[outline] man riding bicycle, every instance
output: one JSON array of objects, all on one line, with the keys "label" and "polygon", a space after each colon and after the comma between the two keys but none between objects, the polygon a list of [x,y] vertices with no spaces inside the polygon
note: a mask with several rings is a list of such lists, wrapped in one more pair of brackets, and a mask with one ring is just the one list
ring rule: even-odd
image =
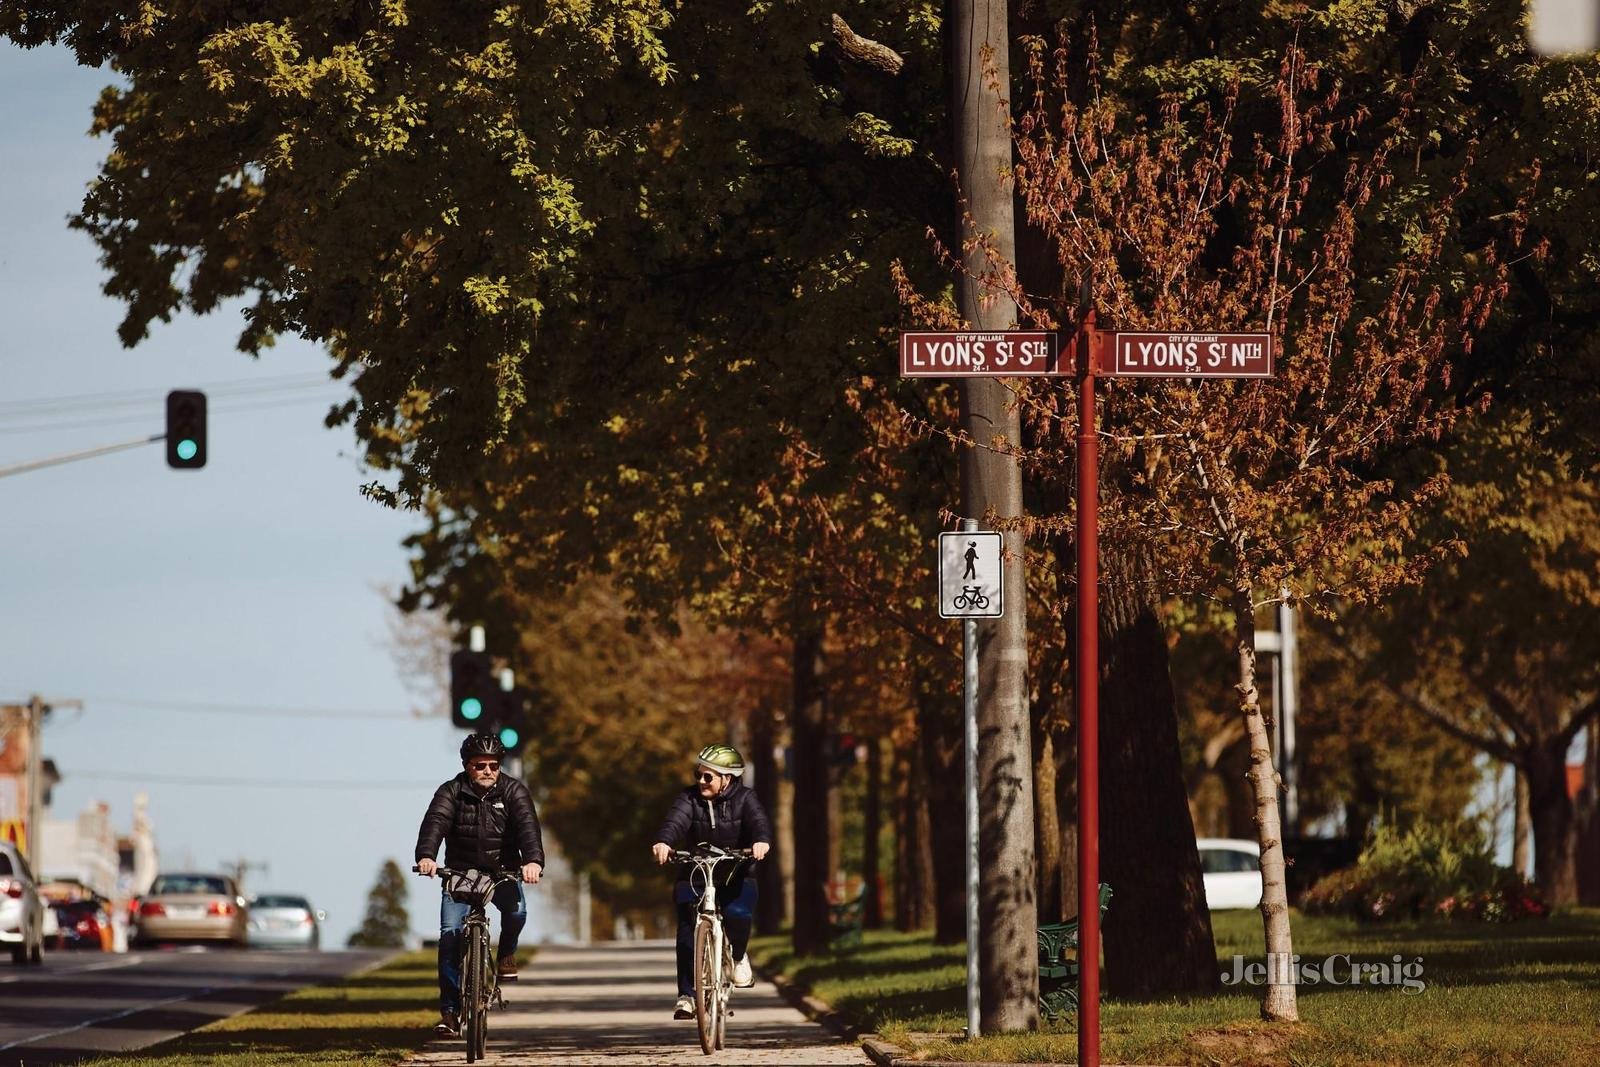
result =
[{"label": "man riding bicycle", "polygon": [[[415,850],[418,872],[431,877],[439,865],[434,860],[442,841],[446,846],[445,867],[486,872],[519,868],[522,883],[538,884],[545,860],[541,831],[530,791],[522,781],[500,773],[499,768],[506,751],[499,738],[491,734],[474,734],[465,739],[460,750],[464,771],[437,788],[421,824]],[[441,1019],[435,1031],[448,1036],[458,1033],[462,931],[470,906],[442,893],[438,961]],[[492,900],[501,915],[501,933],[498,949],[498,974],[501,982],[517,979],[515,949],[527,915],[522,885],[509,881],[497,889]]]},{"label": "man riding bicycle", "polygon": [[[750,848],[756,861],[768,855],[772,838],[770,822],[754,791],[739,781],[746,767],[740,753],[730,746],[715,744],[702,748],[696,759],[696,782],[677,794],[651,849],[658,864],[670,862],[675,844],[687,848],[705,843],[726,849]],[[755,982],[746,954],[758,888],[753,876],[753,864],[741,864],[730,883],[717,889],[734,960],[734,985],[747,989]],[[694,1019],[693,939],[696,920],[696,890],[685,877],[675,883],[673,897],[677,915],[676,947],[678,996],[674,1010],[674,1019]]]}]

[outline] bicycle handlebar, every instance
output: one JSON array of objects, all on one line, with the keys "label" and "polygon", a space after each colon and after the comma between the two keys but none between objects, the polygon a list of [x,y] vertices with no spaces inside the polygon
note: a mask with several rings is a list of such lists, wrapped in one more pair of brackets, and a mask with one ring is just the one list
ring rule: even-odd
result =
[{"label": "bicycle handlebar", "polygon": [[[496,881],[520,879],[521,872],[517,869],[504,869],[497,871],[480,871],[472,872],[440,866],[436,866],[433,873],[442,876],[465,875],[469,873],[490,874],[494,876]],[[411,869],[413,873],[421,873],[417,865],[413,865]],[[433,875],[424,875],[430,877]]]}]

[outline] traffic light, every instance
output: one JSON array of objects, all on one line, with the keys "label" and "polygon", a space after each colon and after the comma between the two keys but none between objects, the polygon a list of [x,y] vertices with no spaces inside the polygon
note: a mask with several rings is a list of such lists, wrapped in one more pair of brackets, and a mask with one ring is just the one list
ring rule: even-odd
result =
[{"label": "traffic light", "polygon": [[475,731],[484,729],[501,691],[493,676],[491,659],[488,653],[457,649],[450,656],[450,674],[451,718],[453,725]]},{"label": "traffic light", "polygon": [[528,719],[528,691],[522,687],[515,687],[509,690],[501,690],[496,693],[490,729],[498,735],[508,752],[516,753],[527,740],[530,726]]},{"label": "traffic light", "polygon": [[166,403],[166,457],[168,466],[177,469],[197,469],[205,466],[207,456],[206,437],[207,402],[204,392],[190,390],[174,390],[168,393]]}]

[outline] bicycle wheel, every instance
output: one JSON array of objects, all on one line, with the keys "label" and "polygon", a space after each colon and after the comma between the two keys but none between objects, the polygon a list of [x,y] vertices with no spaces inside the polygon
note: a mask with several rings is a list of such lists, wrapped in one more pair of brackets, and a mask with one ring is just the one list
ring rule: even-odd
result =
[{"label": "bicycle wheel", "polygon": [[490,948],[488,928],[485,926],[479,930],[479,941],[481,966],[479,988],[480,1001],[476,1019],[475,1036],[477,1058],[483,1059],[486,1054],[488,1016],[491,1008],[495,985],[495,966]]},{"label": "bicycle wheel", "polygon": [[463,962],[460,996],[460,1018],[462,1034],[466,1039],[468,1064],[475,1062],[480,1056],[478,1037],[482,1006],[481,999],[483,972],[484,939],[479,936],[479,931],[470,927],[466,932],[465,958]]},{"label": "bicycle wheel", "polygon": [[716,931],[713,922],[703,919],[697,924],[694,946],[694,971],[696,982],[695,998],[697,1023],[700,1043],[704,1053],[709,1055],[715,1051],[721,1005],[718,993],[718,974],[719,966]]}]

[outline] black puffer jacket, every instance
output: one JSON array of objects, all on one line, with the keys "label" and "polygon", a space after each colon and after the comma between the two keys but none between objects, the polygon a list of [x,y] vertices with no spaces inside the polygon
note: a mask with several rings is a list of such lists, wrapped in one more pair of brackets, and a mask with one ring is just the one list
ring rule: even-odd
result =
[{"label": "black puffer jacket", "polygon": [[414,856],[418,860],[435,858],[442,841],[447,846],[443,865],[451,868],[487,870],[514,869],[528,862],[545,864],[541,830],[530,791],[522,781],[502,774],[486,792],[480,792],[463,772],[436,790],[420,828]]},{"label": "black puffer jacket", "polygon": [[688,787],[676,796],[655,840],[678,847],[689,848],[702,842],[727,849],[747,848],[758,842],[772,843],[772,832],[768,817],[755,793],[735,778],[720,794],[709,801],[701,798],[696,787]]}]

